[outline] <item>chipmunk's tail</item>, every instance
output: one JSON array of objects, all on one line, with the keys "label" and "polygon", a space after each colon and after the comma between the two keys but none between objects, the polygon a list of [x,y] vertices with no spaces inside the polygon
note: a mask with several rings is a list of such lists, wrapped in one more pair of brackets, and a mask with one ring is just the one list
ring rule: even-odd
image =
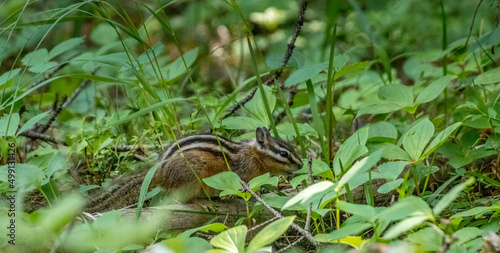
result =
[{"label": "chipmunk's tail", "polygon": [[120,179],[118,184],[114,185],[109,191],[102,193],[91,195],[87,204],[85,208],[85,212],[93,213],[98,212],[104,212],[115,209],[125,207],[132,204],[137,203],[140,191],[141,186],[145,176],[144,172],[126,178]]}]

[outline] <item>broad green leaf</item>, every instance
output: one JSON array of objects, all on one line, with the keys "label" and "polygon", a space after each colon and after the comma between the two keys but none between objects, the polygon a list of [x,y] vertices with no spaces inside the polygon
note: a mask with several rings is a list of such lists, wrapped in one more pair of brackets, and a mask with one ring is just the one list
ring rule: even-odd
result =
[{"label": "broad green leaf", "polygon": [[[15,188],[10,188],[10,190],[32,190],[35,188],[40,188],[42,180],[45,178],[45,175],[40,167],[32,165],[26,164],[16,163],[15,173],[16,179],[16,184],[11,186]],[[0,181],[8,182],[8,169],[7,165],[2,165],[4,166],[0,166]]]},{"label": "broad green leaf", "polygon": [[[163,71],[166,75],[166,80],[173,80],[177,78],[183,74],[187,72],[186,65],[188,69],[195,61],[198,55],[198,47],[187,52],[181,57],[177,58],[176,60],[165,67]],[[186,66],[184,63],[185,60]]]},{"label": "broad green leaf", "polygon": [[468,210],[457,213],[451,216],[450,219],[452,219],[462,217],[475,216],[477,219],[478,217],[476,216],[482,215],[488,212],[492,212],[495,211],[499,212],[500,210],[500,206],[495,209],[493,207],[479,206],[481,207],[476,207]]},{"label": "broad green leaf", "polygon": [[247,226],[236,226],[225,231],[217,235],[210,240],[210,244],[215,247],[219,248],[228,252],[237,253],[243,253],[244,251],[245,242],[247,231]]},{"label": "broad green leaf", "polygon": [[289,77],[284,83],[285,87],[290,87],[310,79],[319,73],[323,71],[328,67],[328,63],[317,63],[315,64],[311,64],[307,65],[307,64],[292,73]]},{"label": "broad green leaf", "polygon": [[60,151],[56,151],[53,155],[51,159],[49,161],[47,166],[46,177],[49,178],[56,172],[59,171],[65,171],[70,168],[69,167],[69,166],[66,160],[67,160],[64,156]]},{"label": "broad green leaf", "polygon": [[33,66],[46,63],[48,60],[47,55],[48,57],[48,53],[47,49],[43,48],[36,51],[31,52],[25,55],[21,61],[25,66]]},{"label": "broad green leaf", "polygon": [[[266,57],[266,65],[271,69],[278,69],[282,64],[283,59],[284,55],[280,54],[272,54]],[[290,58],[286,66],[288,68],[292,67],[295,68],[301,68],[304,64],[304,57],[300,53],[299,51],[295,51]]]},{"label": "broad green leaf", "polygon": [[190,229],[179,234],[179,237],[183,238],[188,238],[194,233],[198,231],[200,231],[208,233],[211,231],[218,232],[218,233],[222,232],[228,228],[227,226],[221,223],[212,223],[203,226],[191,229]]},{"label": "broad green leaf", "polygon": [[7,136],[15,136],[15,134],[17,130],[18,124],[19,126],[20,117],[18,113],[14,113],[10,115],[9,114],[5,114],[1,119],[0,117],[0,137]]},{"label": "broad green leaf", "polygon": [[159,40],[158,42],[149,49],[148,49],[138,57],[138,60],[140,64],[149,63],[152,58],[154,62],[154,57],[157,57],[163,52],[164,46]]},{"label": "broad green leaf", "polygon": [[487,84],[496,83],[500,82],[500,68],[494,68],[483,73],[476,77],[475,81],[473,82],[477,85]]},{"label": "broad green leaf", "polygon": [[16,135],[18,136],[25,131],[29,129],[34,125],[44,118],[48,115],[49,115],[50,111],[48,111],[37,115],[34,117],[33,117],[20,128]]},{"label": "broad green leaf", "polygon": [[309,174],[301,174],[303,175],[298,175],[293,177],[290,181],[290,183],[292,187],[292,188],[296,188],[302,181],[307,180],[309,176],[307,175]]},{"label": "broad green leaf", "polygon": [[377,190],[378,192],[382,194],[386,194],[400,186],[402,184],[404,180],[400,178],[401,179],[397,179],[394,181],[388,182],[380,186]]},{"label": "broad green leaf", "polygon": [[387,208],[381,212],[377,214],[375,218],[378,220],[384,220],[391,221],[400,220],[410,216],[415,216],[419,215],[426,216],[432,216],[432,211],[426,202],[420,198],[413,196],[409,196],[400,200],[393,205]]},{"label": "broad green leaf", "polygon": [[268,184],[275,186],[279,185],[278,184],[279,178],[277,177],[270,177],[270,173],[266,173],[266,174],[256,177],[249,181],[248,183],[251,189],[255,191],[263,185]]},{"label": "broad green leaf", "polygon": [[112,127],[128,122],[128,121],[137,120],[138,117],[145,115],[153,111],[161,108],[165,106],[174,102],[186,100],[185,98],[172,98],[174,99],[170,99],[160,102],[159,102],[148,107],[142,109],[125,117],[110,123],[107,127]]},{"label": "broad green leaf", "polygon": [[333,183],[329,181],[322,181],[320,182],[312,185],[301,191],[296,195],[289,200],[282,208],[282,210],[285,210],[290,207],[296,204],[306,205],[316,200],[322,199],[323,195],[324,195],[332,190]]},{"label": "broad green leaf", "polygon": [[408,240],[417,245],[418,245],[420,250],[425,251],[429,251],[436,252],[440,250],[442,246],[443,241],[442,236],[443,238],[442,231],[441,233],[439,232],[435,229],[431,227],[427,227],[420,230],[415,233],[408,235]]},{"label": "broad green leaf", "polygon": [[398,161],[394,162],[390,162],[384,163],[378,166],[378,169],[380,173],[384,178],[392,180],[396,180],[401,173],[404,169],[407,163],[408,162],[401,161]]},{"label": "broad green leaf", "polygon": [[455,200],[466,187],[473,184],[475,182],[474,178],[470,178],[465,182],[458,185],[452,188],[449,192],[445,194],[441,200],[439,200],[439,201],[433,209],[434,215],[438,215]]},{"label": "broad green leaf", "polygon": [[386,158],[390,160],[399,160],[410,161],[410,157],[408,155],[404,150],[397,146],[391,143],[379,143],[381,144],[376,144],[366,145],[371,154],[377,150],[382,150],[382,157]]},{"label": "broad green leaf", "polygon": [[69,222],[73,221],[76,216],[80,214],[85,204],[85,199],[81,196],[77,194],[73,194],[68,196],[61,200],[50,208],[46,208],[39,210],[41,218],[40,220],[41,222],[40,226],[42,227],[45,232],[49,233],[60,232]]},{"label": "broad green leaf", "polygon": [[249,252],[255,252],[278,239],[282,234],[286,232],[286,231],[292,223],[296,216],[291,216],[289,217],[285,217],[275,221],[268,225],[257,234],[252,240],[249,244],[247,250]]},{"label": "broad green leaf", "polygon": [[365,62],[360,62],[352,64],[345,66],[339,71],[336,72],[334,78],[336,80],[340,77],[346,74],[352,73],[369,67],[372,63],[371,61],[363,61]]},{"label": "broad green leaf", "polygon": [[220,193],[220,197],[221,196],[238,193],[242,186],[240,182],[240,177],[235,173],[230,171],[226,171],[224,172],[223,172],[207,178],[204,178],[203,181],[209,186],[215,189],[221,190],[224,191]]},{"label": "broad green leaf", "polygon": [[361,106],[357,113],[356,117],[358,117],[365,114],[381,114],[388,113],[396,111],[403,109],[403,107],[393,102],[379,101],[378,102],[366,105]]},{"label": "broad green leaf", "polygon": [[368,137],[368,127],[364,127],[360,129],[350,137],[342,144],[334,158],[333,165],[335,175],[341,174],[343,168],[343,172],[347,171],[355,160],[368,152],[368,150],[365,145]]},{"label": "broad green leaf", "polygon": [[463,244],[476,238],[480,238],[483,234],[483,230],[476,227],[465,227],[457,231],[453,234],[454,238],[458,238],[457,244]]},{"label": "broad green leaf", "polygon": [[456,78],[457,77],[452,75],[449,75],[442,77],[434,81],[421,92],[417,97],[415,101],[415,104],[420,104],[429,102],[433,100],[439,96],[451,81],[452,80]]},{"label": "broad green leaf", "polygon": [[81,37],[75,37],[77,38],[72,38],[64,41],[55,46],[48,54],[47,59],[51,59],[69,50],[74,49],[79,45],[83,43],[85,38]]},{"label": "broad green leaf", "polygon": [[409,230],[418,225],[421,225],[424,221],[428,219],[428,217],[427,216],[419,215],[420,216],[411,217],[404,220],[400,222],[388,229],[384,236],[385,239],[392,239],[396,237]]},{"label": "broad green leaf", "polygon": [[344,186],[344,185],[348,184],[350,180],[359,175],[369,170],[379,161],[380,161],[382,152],[379,150],[355,163],[341,178],[338,182],[338,185],[336,186],[335,191],[339,192]]},{"label": "broad green leaf", "polygon": [[402,107],[409,107],[413,105],[413,93],[411,87],[399,84],[390,84],[381,87],[378,91],[378,96],[381,100],[394,103]]},{"label": "broad green leaf", "polygon": [[109,24],[105,22],[103,22],[93,29],[90,38],[92,41],[100,45],[105,45],[113,42],[117,40],[118,38],[118,31],[117,31]]},{"label": "broad green leaf", "polygon": [[358,204],[354,204],[343,201],[339,201],[336,205],[336,207],[340,210],[356,215],[358,215],[364,218],[368,221],[372,219],[375,215],[375,208],[371,206],[367,205]]},{"label": "broad green leaf", "polygon": [[389,139],[397,139],[398,133],[396,127],[392,124],[388,122],[382,121],[369,125],[368,139],[373,141]]},{"label": "broad green leaf", "polygon": [[347,63],[349,59],[350,58],[346,55],[342,54],[338,55],[335,55],[333,63],[333,70],[337,72],[341,70]]},{"label": "broad green leaf", "polygon": [[448,138],[462,123],[463,122],[458,122],[454,124],[450,126],[449,126],[441,132],[434,138],[426,149],[423,155],[421,156],[424,158],[428,156],[442,145]]},{"label": "broad green leaf", "polygon": [[369,223],[356,223],[354,224],[350,224],[343,226],[338,230],[334,230],[334,231],[328,234],[318,234],[314,236],[314,240],[320,242],[329,242],[334,243],[338,240],[355,234],[358,234],[371,227],[373,226]]},{"label": "broad green leaf", "polygon": [[21,69],[20,68],[16,68],[16,69],[11,70],[4,73],[0,76],[0,87],[6,83],[10,80],[14,78],[17,74],[18,75]]},{"label": "broad green leaf", "polygon": [[[292,137],[296,137],[296,133],[292,123],[285,123],[277,125],[277,129],[280,134],[280,136],[283,135],[291,136]],[[317,132],[314,128],[309,125],[304,124],[300,123],[296,123],[297,127],[301,136],[311,136],[315,137],[319,135]]]},{"label": "broad green leaf", "polygon": [[[245,105],[245,108],[249,110],[251,116],[261,122],[266,126],[270,126],[269,118],[265,109],[264,104],[263,98],[261,92],[257,91],[253,98]],[[276,97],[273,93],[271,88],[267,86],[263,86],[264,91],[271,113],[274,109],[276,104]]]},{"label": "broad green leaf", "polygon": [[427,119],[423,119],[419,123],[415,125],[406,132],[403,137],[403,146],[405,150],[409,155],[412,159],[412,161],[416,161],[420,159],[421,155],[426,147],[434,132],[434,127],[432,123]]},{"label": "broad green leaf", "polygon": [[255,129],[264,125],[264,123],[259,120],[253,118],[247,117],[228,117],[222,121],[222,126],[225,126],[226,129],[250,130],[255,130]]},{"label": "broad green leaf", "polygon": [[43,63],[34,65],[29,68],[29,72],[30,71],[34,73],[42,73],[49,70],[50,69],[55,67],[60,64],[56,63],[58,62],[52,61],[51,61]]}]

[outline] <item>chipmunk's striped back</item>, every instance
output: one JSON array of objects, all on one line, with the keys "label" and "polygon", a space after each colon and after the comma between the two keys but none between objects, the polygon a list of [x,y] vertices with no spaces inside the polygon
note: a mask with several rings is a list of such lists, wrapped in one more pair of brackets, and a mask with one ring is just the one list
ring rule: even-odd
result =
[{"label": "chipmunk's striped back", "polygon": [[[161,187],[168,193],[181,192],[187,200],[195,198],[204,198],[218,195],[218,191],[207,186],[200,180],[219,173],[230,170],[239,175],[242,180],[248,181],[257,176],[267,173],[274,175],[288,175],[301,168],[303,164],[300,157],[290,144],[279,139],[273,138],[267,128],[256,128],[256,135],[254,140],[238,142],[228,140],[224,138],[212,135],[195,135],[182,138],[167,148],[161,158],[161,164],[154,176],[150,188]],[[115,189],[105,195],[94,199],[89,206],[91,211],[97,211],[101,207],[112,207],[109,203],[118,198],[122,204],[131,197],[130,204],[137,200],[138,192],[142,183],[141,177],[137,175],[129,180],[129,184],[118,184],[119,189]],[[113,192],[121,195],[114,197]]]}]

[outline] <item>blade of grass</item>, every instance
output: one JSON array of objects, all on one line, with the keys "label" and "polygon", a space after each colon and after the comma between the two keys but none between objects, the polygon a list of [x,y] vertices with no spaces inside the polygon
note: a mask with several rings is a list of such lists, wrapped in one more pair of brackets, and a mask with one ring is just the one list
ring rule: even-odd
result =
[{"label": "blade of grass", "polygon": [[320,144],[324,158],[325,161],[329,161],[330,159],[328,155],[328,151],[326,146],[325,143],[325,136],[323,122],[319,113],[317,105],[315,93],[313,85],[310,79],[306,81],[307,90],[309,98],[310,107],[313,118],[313,125],[316,130],[317,130]]}]

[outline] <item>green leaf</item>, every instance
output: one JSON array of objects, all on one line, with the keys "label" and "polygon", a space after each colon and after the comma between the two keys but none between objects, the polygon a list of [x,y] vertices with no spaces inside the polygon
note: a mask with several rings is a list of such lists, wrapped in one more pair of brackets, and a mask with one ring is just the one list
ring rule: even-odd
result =
[{"label": "green leaf", "polygon": [[476,77],[475,81],[473,82],[477,85],[487,84],[496,83],[500,82],[500,68],[494,68],[483,73]]},{"label": "green leaf", "polygon": [[397,139],[398,133],[396,127],[392,124],[388,122],[382,121],[369,125],[368,140],[374,141],[373,140]]},{"label": "green leaf", "polygon": [[225,119],[224,119],[221,124],[227,129],[249,130],[255,130],[255,129],[264,125],[264,122],[262,122],[256,119],[248,117],[229,117]]},{"label": "green leaf", "polygon": [[6,83],[11,80],[16,76],[18,75],[21,69],[20,68],[16,68],[16,69],[11,70],[4,73],[0,76],[0,87]]},{"label": "green leaf", "polygon": [[72,49],[75,49],[76,47],[84,42],[84,38],[82,37],[75,37],[77,38],[72,38],[64,41],[55,46],[48,54],[47,59],[49,60],[55,57]]},{"label": "green leaf", "polygon": [[380,186],[377,190],[378,192],[382,194],[386,194],[400,186],[402,184],[404,180],[400,178],[401,179],[397,179],[394,181],[388,182]]},{"label": "green leaf", "polygon": [[401,173],[404,169],[407,163],[408,162],[401,161],[397,161],[395,162],[389,162],[379,165],[378,168],[379,171],[384,178],[392,180],[396,180]]},{"label": "green leaf", "polygon": [[368,150],[365,145],[368,137],[368,129],[369,128],[365,127],[360,129],[345,141],[340,147],[337,153],[334,158],[333,163],[333,167],[336,176],[342,173],[342,167],[344,172],[349,169],[353,162],[360,157],[368,152]]},{"label": "green leaf", "polygon": [[382,157],[386,158],[390,160],[399,160],[410,161],[410,157],[408,155],[404,150],[397,146],[391,143],[382,143],[378,144],[375,144],[367,145],[367,147],[370,152],[371,153],[377,150],[382,150]]},{"label": "green leaf", "polygon": [[320,242],[329,242],[334,243],[338,240],[346,237],[351,235],[358,234],[371,227],[373,226],[369,223],[357,223],[353,224],[350,224],[343,226],[338,230],[334,230],[334,231],[328,234],[318,234],[314,236],[314,240]]},{"label": "green leaf", "polygon": [[328,67],[328,63],[318,63],[314,64],[311,64],[303,66],[305,67],[300,68],[291,74],[284,84],[287,88],[305,81],[310,79],[319,73],[323,71]]},{"label": "green leaf", "polygon": [[415,233],[408,235],[408,240],[417,245],[418,245],[420,250],[425,251],[429,251],[436,252],[440,250],[443,242],[443,235],[435,229],[431,227],[427,227],[420,230]]},{"label": "green leaf", "polygon": [[379,161],[380,161],[382,152],[379,150],[355,163],[341,178],[338,182],[338,185],[336,186],[335,191],[339,192],[344,186],[344,185],[348,184],[350,180],[359,175],[369,170]]},{"label": "green leaf", "polygon": [[210,240],[210,244],[216,247],[224,250],[228,252],[236,253],[243,253],[244,251],[245,242],[247,231],[247,226],[236,226],[225,231],[217,235]]},{"label": "green leaf", "polygon": [[15,136],[15,134],[17,130],[18,124],[19,126],[20,117],[18,113],[15,113],[11,114],[4,114],[4,115],[0,120],[0,135],[1,137],[6,136]]},{"label": "green leaf", "polygon": [[47,56],[48,56],[48,52],[47,49],[43,48],[36,51],[31,52],[25,55],[21,61],[25,66],[33,66],[46,63],[48,61]]},{"label": "green leaf", "polygon": [[402,107],[409,107],[413,105],[413,93],[411,87],[399,84],[391,84],[380,87],[378,91],[378,96],[381,100],[394,103],[395,104]]},{"label": "green leaf", "polygon": [[336,72],[334,78],[336,80],[340,77],[346,74],[353,73],[355,72],[369,67],[373,63],[370,61],[363,61],[365,62],[360,62],[352,64],[345,66],[339,71]]},{"label": "green leaf", "polygon": [[361,106],[357,113],[356,117],[358,117],[365,114],[383,114],[392,112],[397,111],[404,108],[402,106],[395,103],[394,102],[378,101],[378,102],[366,105]]},{"label": "green leaf", "polygon": [[268,184],[275,186],[279,185],[278,184],[279,178],[277,177],[269,177],[270,175],[270,173],[266,173],[266,174],[256,177],[249,181],[248,183],[250,187],[253,191],[255,191],[263,185]]},{"label": "green leaf", "polygon": [[375,215],[375,208],[371,206],[367,205],[358,204],[354,204],[343,201],[339,201],[336,205],[336,207],[340,210],[356,215],[358,215],[364,218],[368,221],[372,219]]},{"label": "green leaf", "polygon": [[[267,115],[265,107],[263,106],[264,102],[261,92],[257,92],[254,96],[245,106],[246,109],[248,109],[252,116],[254,118],[261,122],[261,127],[263,122],[266,127],[270,126],[269,118]],[[272,89],[267,86],[263,86],[264,91],[271,113],[274,109],[276,104],[276,96],[272,93]]]},{"label": "green leaf", "polygon": [[296,216],[291,216],[289,217],[285,217],[275,221],[270,224],[260,231],[252,240],[249,244],[247,250],[249,252],[255,252],[278,239],[282,234],[286,232],[286,231],[292,223]]},{"label": "green leaf", "polygon": [[438,215],[457,198],[460,194],[467,186],[471,185],[475,182],[474,178],[470,178],[465,182],[458,185],[454,187],[447,193],[443,196],[443,197],[436,205],[433,209],[434,215]]},{"label": "green leaf", "polygon": [[[186,67],[187,66],[188,69],[195,61],[197,57],[198,53],[198,48],[194,48],[186,53],[181,57],[178,58],[173,62],[166,66],[163,71],[166,75],[166,80],[170,81],[175,79],[179,77],[183,74],[187,72],[187,71]],[[186,64],[186,66],[184,64],[184,60]]]},{"label": "green leaf", "polygon": [[429,102],[433,100],[439,96],[452,80],[456,78],[457,77],[452,75],[448,75],[443,77],[442,77],[434,81],[421,92],[417,97],[415,101],[415,104],[421,104]]},{"label": "green leaf", "polygon": [[221,190],[224,191],[220,193],[220,197],[221,196],[238,193],[242,186],[240,182],[240,178],[236,173],[229,171],[225,171],[210,177],[202,179],[207,185],[215,189]]},{"label": "green leaf", "polygon": [[384,220],[391,221],[400,220],[413,215],[417,215],[432,216],[432,211],[426,202],[420,198],[413,196],[409,196],[400,200],[393,205],[387,208],[381,212],[377,214],[375,218],[378,220]]},{"label": "green leaf", "polygon": [[16,135],[18,136],[25,131],[29,129],[34,125],[44,118],[48,115],[49,115],[50,111],[48,111],[37,115],[33,117],[20,128]]},{"label": "green leaf", "polygon": [[51,159],[49,161],[47,166],[46,177],[48,178],[52,177],[53,174],[58,171],[65,171],[70,168],[66,160],[66,159],[60,151],[56,151],[53,155]]},{"label": "green leaf", "polygon": [[403,146],[414,162],[420,159],[421,155],[432,136],[434,132],[434,126],[427,118],[422,120],[411,128],[404,134],[403,139]]},{"label": "green leaf", "polygon": [[[282,135],[286,135],[292,137],[296,137],[296,133],[294,127],[292,123],[284,123],[277,126],[277,129],[280,134],[280,136]],[[309,125],[304,124],[300,123],[296,123],[298,129],[301,136],[308,136],[317,137],[318,133],[314,128]]]},{"label": "green leaf", "polygon": [[302,181],[307,180],[308,177],[310,177],[306,174],[301,174],[303,175],[294,176],[290,181],[290,185],[291,183],[292,188],[296,188]]},{"label": "green leaf", "polygon": [[422,154],[422,158],[424,158],[428,156],[442,145],[448,138],[462,123],[463,122],[458,122],[448,127],[438,134],[432,141],[426,149],[423,155]]},{"label": "green leaf", "polygon": [[322,181],[312,185],[301,191],[290,199],[286,203],[282,208],[283,211],[290,207],[296,204],[300,204],[305,206],[313,201],[321,199],[324,195],[332,190],[333,183],[329,181]]},{"label": "green leaf", "polygon": [[140,218],[144,201],[146,200],[146,196],[151,182],[155,173],[162,163],[158,162],[156,164],[149,169],[145,176],[141,185],[138,202],[137,204],[136,217],[137,222]]},{"label": "green leaf", "polygon": [[111,122],[108,126],[109,127],[113,127],[127,122],[133,120],[137,120],[138,117],[145,115],[153,111],[161,108],[165,106],[174,102],[187,100],[184,98],[172,98],[174,99],[170,99],[160,102],[159,102],[148,107],[142,109],[125,117],[115,121]]},{"label": "green leaf", "polygon": [[342,54],[338,55],[337,54],[334,58],[333,65],[333,70],[337,72],[341,70],[341,69],[345,67],[349,59],[350,58],[346,55]]},{"label": "green leaf", "polygon": [[466,227],[457,231],[453,234],[454,238],[458,238],[457,244],[463,244],[476,238],[478,238],[482,236],[483,232],[483,230],[476,227]]},{"label": "green leaf", "polygon": [[101,45],[105,45],[113,42],[117,40],[118,36],[117,32],[110,24],[106,23],[102,23],[96,26],[92,31],[91,36],[90,34],[90,39],[97,44]]},{"label": "green leaf", "polygon": [[462,217],[475,216],[476,218],[480,218],[476,216],[478,216],[482,215],[488,212],[499,211],[500,211],[500,207],[497,207],[496,209],[492,207],[480,206],[481,207],[476,207],[468,210],[457,213],[451,216],[450,219],[452,219]]},{"label": "green leaf", "polygon": [[384,236],[385,239],[392,239],[409,230],[418,225],[421,225],[424,221],[428,219],[428,217],[427,216],[419,215],[420,216],[411,217],[404,220],[400,222],[388,229]]},{"label": "green leaf", "polygon": [[85,204],[85,199],[81,196],[77,194],[73,194],[68,196],[67,196],[51,208],[47,208],[40,210],[41,221],[40,228],[41,226],[46,233],[52,233],[61,231],[69,222],[73,221],[76,216],[80,214]]}]

